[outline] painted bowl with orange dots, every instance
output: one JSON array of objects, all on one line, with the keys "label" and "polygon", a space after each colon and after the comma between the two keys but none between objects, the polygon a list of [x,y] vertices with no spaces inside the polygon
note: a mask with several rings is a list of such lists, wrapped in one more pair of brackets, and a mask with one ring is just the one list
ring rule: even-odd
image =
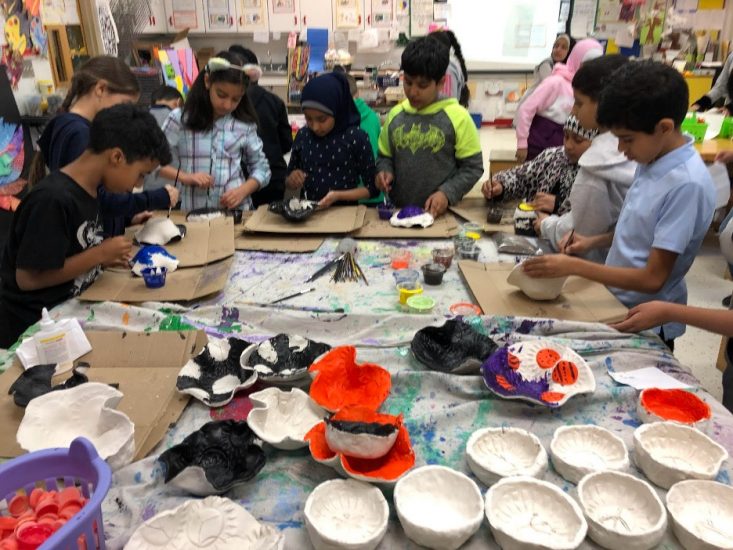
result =
[{"label": "painted bowl with orange dots", "polygon": [[647,423],[661,421],[674,421],[704,430],[711,417],[711,410],[709,405],[694,393],[680,389],[671,389],[649,388],[641,391],[637,407],[637,414],[642,422]]},{"label": "painted bowl with orange dots", "polygon": [[501,348],[492,354],[483,364],[481,369],[485,384],[489,390],[503,398],[523,400],[553,408],[561,406],[575,395],[591,393],[595,391],[596,383],[592,372],[585,360],[572,349],[548,339],[535,339],[523,341]]}]

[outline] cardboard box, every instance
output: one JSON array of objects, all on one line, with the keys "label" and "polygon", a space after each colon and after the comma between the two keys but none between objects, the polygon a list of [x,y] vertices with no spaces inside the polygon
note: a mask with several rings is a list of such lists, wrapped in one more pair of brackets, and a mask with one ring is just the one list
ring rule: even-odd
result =
[{"label": "cardboard box", "polygon": [[459,232],[459,227],[456,219],[452,214],[447,213],[437,219],[433,225],[427,228],[418,227],[410,228],[393,227],[388,220],[381,220],[376,209],[367,209],[364,225],[352,235],[357,238],[407,238],[411,239],[420,238],[432,239],[449,238],[455,235]]},{"label": "cardboard box", "polygon": [[515,200],[499,203],[503,210],[503,215],[502,222],[498,224],[491,224],[487,222],[487,216],[490,204],[485,198],[466,198],[450,208],[453,213],[468,221],[482,225],[485,233],[502,232],[514,233],[513,218],[514,212],[519,201]]},{"label": "cardboard box", "polygon": [[118,271],[106,270],[79,298],[86,301],[114,301],[131,303],[149,301],[171,302],[193,300],[225,289],[233,259],[229,258],[215,263],[200,267],[179,269],[167,275],[166,282],[162,288],[154,289],[147,288],[141,277],[134,277],[130,270]]},{"label": "cardboard box", "polygon": [[240,230],[235,239],[234,245],[237,250],[300,253],[313,252],[319,248],[325,239],[320,237],[314,237],[300,236],[296,239],[286,236],[256,233]]},{"label": "cardboard box", "polygon": [[244,224],[244,230],[252,232],[299,234],[342,234],[349,233],[363,226],[366,209],[364,205],[354,206],[338,206],[318,211],[305,221],[297,223],[287,221],[281,216],[269,211],[267,205],[262,205],[255,212]]},{"label": "cardboard box", "polygon": [[550,318],[575,321],[608,323],[623,320],[628,311],[604,285],[578,277],[572,276],[567,279],[561,295],[555,301],[536,301],[529,298],[519,289],[507,283],[507,277],[515,264],[486,264],[470,261],[459,261],[458,265],[472,294],[486,315],[500,315]]},{"label": "cardboard box", "polygon": [[[117,409],[129,416],[135,426],[135,460],[140,460],[150,453],[163,438],[169,427],[177,421],[190,397],[176,391],[176,378],[180,368],[208,342],[204,331],[168,332],[155,332],[87,331],[87,336],[93,349],[79,360],[89,363],[91,367],[87,374],[91,381],[120,385],[119,389],[124,395]],[[16,442],[16,433],[25,411],[14,404],[12,396],[8,394],[8,389],[22,372],[22,367],[17,359],[0,377],[0,422],[3,427],[0,437],[0,457],[14,457],[24,453]],[[53,379],[54,384],[60,383],[71,375],[70,371]]]},{"label": "cardboard box", "polygon": [[[217,218],[206,222],[185,222],[185,217],[171,214],[171,219],[174,223],[186,225],[186,236],[178,242],[165,245],[166,250],[178,259],[180,268],[192,267],[205,265],[232,256],[235,250],[234,239],[234,223],[232,217]],[[126,236],[131,239],[141,226],[136,226],[126,229]],[[133,246],[133,255],[140,247]]]}]

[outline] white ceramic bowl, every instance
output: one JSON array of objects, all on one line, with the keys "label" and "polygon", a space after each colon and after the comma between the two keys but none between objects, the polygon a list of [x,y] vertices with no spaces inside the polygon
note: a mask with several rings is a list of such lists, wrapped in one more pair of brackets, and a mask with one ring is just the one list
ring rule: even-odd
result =
[{"label": "white ceramic bowl", "polygon": [[604,428],[592,425],[561,426],[555,431],[550,446],[550,452],[554,469],[564,478],[573,483],[578,483],[582,477],[589,473],[604,470],[626,470],[630,465],[628,453],[625,443],[620,438]]},{"label": "white ceramic bowl", "polygon": [[667,489],[677,482],[689,479],[715,479],[723,463],[729,457],[726,449],[695,428],[672,422],[657,422],[643,425],[634,431],[634,438],[636,462],[647,477],[658,486]]},{"label": "white ceramic bowl", "polygon": [[517,428],[486,428],[475,431],[469,438],[466,448],[466,455],[468,464],[474,474],[486,485],[491,485],[503,477],[518,476],[541,477],[547,469],[548,463],[548,456],[539,439],[533,434],[525,430]]},{"label": "white ceramic bowl", "polygon": [[587,533],[587,523],[580,508],[576,502],[556,486],[548,482],[528,477],[509,477],[501,480],[487,491],[485,501],[486,515],[496,542],[505,550],[573,550],[581,545]]},{"label": "white ceramic bowl", "polygon": [[536,278],[530,277],[523,272],[523,263],[518,263],[509,274],[506,282],[517,287],[528,297],[533,300],[542,301],[546,301],[555,300],[561,293],[567,277],[547,278]]},{"label": "white ceramic bowl", "polygon": [[21,448],[29,452],[56,447],[68,447],[76,437],[83,436],[90,440],[101,457],[115,470],[130,463],[135,453],[134,425],[127,415],[115,409],[124,396],[121,392],[106,384],[95,382],[88,382],[72,388],[50,392],[30,400],[16,434],[17,441]]},{"label": "white ceramic bowl", "polygon": [[386,532],[389,518],[389,508],[386,500],[379,489],[363,482],[349,479],[327,481],[315,488],[306,501],[304,511],[306,527],[312,543],[316,550],[332,550],[338,548],[353,550],[372,550],[376,548]]},{"label": "white ceramic bowl", "polygon": [[394,490],[394,502],[398,517],[407,536],[416,543],[429,548],[445,550],[457,549],[477,531],[483,518],[483,502],[478,486],[464,474],[443,466],[430,465],[418,468],[404,475],[397,483]]},{"label": "white ceramic bowl", "polygon": [[283,391],[277,388],[270,387],[249,396],[254,406],[247,419],[247,423],[255,434],[262,440],[279,449],[292,450],[307,446],[307,442],[303,438],[307,432],[327,415],[326,411],[319,406],[302,390],[294,388],[289,391]]},{"label": "white ceramic bowl", "polygon": [[154,516],[138,527],[126,545],[124,550],[161,550],[173,548],[205,548],[209,550],[243,549],[272,550],[282,550],[284,546],[284,536],[271,526],[261,524],[243,507],[227,498],[212,496],[203,499],[188,500],[176,508],[164,511]]},{"label": "white ceramic bowl", "polygon": [[664,506],[653,488],[648,483],[629,474],[615,471],[602,471],[589,474],[582,478],[578,486],[578,498],[588,523],[589,535],[596,543],[610,550],[644,550],[655,548],[663,538],[667,527],[667,514]]},{"label": "white ceramic bowl", "polygon": [[686,550],[733,550],[733,488],[714,481],[700,480],[686,480],[673,485],[667,494],[666,501],[675,534]]}]

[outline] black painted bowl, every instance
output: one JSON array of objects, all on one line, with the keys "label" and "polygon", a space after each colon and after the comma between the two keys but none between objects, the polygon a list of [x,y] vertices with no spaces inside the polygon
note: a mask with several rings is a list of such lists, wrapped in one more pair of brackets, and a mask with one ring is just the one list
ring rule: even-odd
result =
[{"label": "black painted bowl", "polygon": [[432,370],[456,374],[477,374],[483,361],[493,353],[497,346],[492,339],[477,332],[467,324],[457,320],[448,320],[443,326],[437,327],[429,326],[422,329],[415,334],[411,344],[411,351],[417,360]]}]

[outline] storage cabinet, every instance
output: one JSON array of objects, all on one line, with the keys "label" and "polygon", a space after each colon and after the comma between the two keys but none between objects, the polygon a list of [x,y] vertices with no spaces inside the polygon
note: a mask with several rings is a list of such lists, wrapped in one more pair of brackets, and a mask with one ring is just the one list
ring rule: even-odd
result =
[{"label": "storage cabinet", "polygon": [[258,32],[269,31],[269,24],[267,0],[237,0],[236,6],[237,28],[238,32]]},{"label": "storage cabinet", "polygon": [[205,27],[206,33],[232,33],[237,31],[236,10],[234,0],[203,0],[205,20]]},{"label": "storage cabinet", "polygon": [[276,32],[287,33],[291,31],[301,31],[301,12],[299,0],[268,0],[268,6],[269,28],[271,32]]},{"label": "storage cabinet", "polygon": [[[366,21],[364,0],[332,0],[332,5],[333,29],[338,31],[359,30],[364,30]],[[370,2],[373,0],[365,0]]]},{"label": "storage cabinet", "polygon": [[394,0],[365,0],[365,28],[387,28],[391,27],[395,16],[395,5]]},{"label": "storage cabinet", "polygon": [[[333,29],[332,15],[329,2],[322,0],[300,0],[301,28],[311,27],[312,28],[325,28],[331,30]],[[276,2],[279,0],[270,0]]]},{"label": "storage cabinet", "polygon": [[206,31],[204,8],[202,0],[164,0],[167,29],[168,33],[177,33],[187,28],[193,33],[202,33]]},{"label": "storage cabinet", "polygon": [[147,25],[141,30],[141,34],[162,34],[166,33],[168,29],[166,19],[165,7],[162,0],[153,0],[148,5],[150,12]]}]

